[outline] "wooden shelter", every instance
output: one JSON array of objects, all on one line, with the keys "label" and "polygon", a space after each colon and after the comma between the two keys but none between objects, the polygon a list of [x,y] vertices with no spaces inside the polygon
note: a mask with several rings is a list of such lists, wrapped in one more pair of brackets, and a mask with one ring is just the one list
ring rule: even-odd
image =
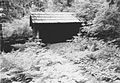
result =
[{"label": "wooden shelter", "polygon": [[37,36],[37,38],[41,38],[44,42],[54,42],[65,41],[66,39],[73,38],[71,37],[75,35],[79,32],[79,28],[81,24],[79,20],[74,16],[74,13],[62,12],[32,12],[30,18],[30,26],[32,27],[35,39]]}]

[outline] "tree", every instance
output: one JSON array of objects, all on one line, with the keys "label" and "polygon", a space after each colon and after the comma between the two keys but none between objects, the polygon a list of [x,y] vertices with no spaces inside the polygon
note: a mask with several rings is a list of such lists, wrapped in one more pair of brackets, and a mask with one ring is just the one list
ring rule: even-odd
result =
[{"label": "tree", "polygon": [[[120,38],[120,13],[119,8],[120,8],[117,4],[120,2],[118,1],[116,1],[114,0],[114,3],[110,2],[113,0],[109,0],[111,1],[109,2],[106,1],[101,4],[100,2],[99,5],[99,7],[93,6],[96,4],[97,4],[99,3],[88,3],[92,6],[89,6],[87,5],[89,9],[92,7],[94,7],[89,11],[93,11],[94,13],[92,17],[91,15],[88,11],[87,9],[86,11],[84,10],[81,11],[86,13],[81,13],[80,16],[84,15],[88,17],[83,17],[86,18],[91,16],[92,18],[92,25],[83,27],[83,32],[86,32],[87,34],[87,36],[96,36],[97,38],[104,39],[106,41],[113,40],[119,38]],[[83,8],[85,7],[86,10],[86,6],[83,7]],[[86,20],[89,21],[89,19]],[[97,12],[94,12],[95,11]]]},{"label": "tree", "polygon": [[0,53],[1,55],[2,48],[3,44],[2,46],[2,24],[0,24]]}]

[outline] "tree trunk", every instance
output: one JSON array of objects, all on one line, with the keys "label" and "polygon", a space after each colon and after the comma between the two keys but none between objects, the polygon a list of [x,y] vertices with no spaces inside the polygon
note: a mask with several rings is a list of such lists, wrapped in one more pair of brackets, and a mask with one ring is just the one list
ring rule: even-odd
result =
[{"label": "tree trunk", "polygon": [[0,24],[0,55],[2,51],[2,45],[3,47],[2,42],[3,41],[2,34],[2,24]]}]

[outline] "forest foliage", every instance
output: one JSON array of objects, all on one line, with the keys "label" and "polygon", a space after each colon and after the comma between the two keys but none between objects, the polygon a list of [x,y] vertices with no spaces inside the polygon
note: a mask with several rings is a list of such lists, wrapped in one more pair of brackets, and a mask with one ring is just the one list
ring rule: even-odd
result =
[{"label": "forest foliage", "polygon": [[[81,31],[82,32],[77,35],[79,36],[73,36],[73,40],[68,41],[70,42],[64,42],[68,44],[67,45],[62,43],[61,47],[59,42],[58,45],[52,46],[55,48],[51,49],[49,46],[44,48],[40,45],[33,42],[26,42],[19,50],[10,52],[11,53],[4,53],[0,57],[0,68],[1,77],[0,81],[4,83],[10,82],[10,83],[18,81],[16,82],[26,83],[26,80],[27,81],[31,81],[31,77],[32,78],[34,82],[32,83],[43,83],[41,82],[48,83],[61,83],[59,82],[66,83],[120,83],[120,48],[116,45],[110,43],[119,40],[120,34],[120,1],[118,0],[76,0],[76,2],[71,2],[71,6],[67,4],[66,0],[49,0],[49,2],[46,0],[10,0],[11,5],[13,8],[15,13],[13,13],[13,17],[16,18],[21,18],[13,21],[12,24],[9,24],[3,29],[5,33],[4,36],[9,37],[7,36],[12,36],[16,37],[25,35],[29,36],[30,31],[29,24],[27,24],[28,20],[29,17],[24,17],[29,15],[31,10],[40,11],[53,11],[53,12],[57,11],[64,12],[64,11],[71,12],[71,11],[76,13],[76,17],[80,20],[81,20],[87,23],[82,27]],[[30,78],[27,80],[25,79],[25,75],[27,77]],[[22,73],[24,76],[22,77],[21,77]],[[18,11],[19,9],[20,7],[20,11]],[[83,35],[84,33],[84,36],[80,36]],[[31,5],[34,4],[34,6]],[[15,35],[17,34],[18,36]]]},{"label": "forest foliage", "polygon": [[9,1],[11,6],[12,12],[10,12],[12,17],[17,18],[21,18],[25,16],[30,14],[31,11],[35,11],[50,12],[74,12],[76,13],[76,17],[80,20],[84,22],[86,22],[87,26],[82,27],[81,33],[87,33],[84,35],[89,36],[97,36],[100,40],[101,38],[107,41],[110,41],[120,37],[120,1],[118,0],[11,0]]}]

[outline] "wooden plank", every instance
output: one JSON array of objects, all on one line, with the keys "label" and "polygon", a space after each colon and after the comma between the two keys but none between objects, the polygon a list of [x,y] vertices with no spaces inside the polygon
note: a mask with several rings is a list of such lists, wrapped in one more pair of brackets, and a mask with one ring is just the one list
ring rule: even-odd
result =
[{"label": "wooden plank", "polygon": [[63,20],[68,20],[72,21],[70,20],[74,21],[78,21],[76,19],[68,18],[69,19],[59,18],[38,18],[40,19],[37,18],[36,19],[32,19],[33,21],[36,20],[40,21],[39,20],[41,21],[52,20],[58,21],[56,20],[60,21],[59,20],[65,21]]},{"label": "wooden plank", "polygon": [[68,18],[72,18],[70,17],[75,18],[74,16],[70,15],[46,15],[42,16],[44,15],[40,15],[38,16],[32,16],[32,18],[59,18],[63,17],[61,18],[66,17],[63,19]]},{"label": "wooden plank", "polygon": [[36,15],[38,14],[42,15],[40,14],[46,15],[50,14],[55,15],[55,14],[59,15],[70,14],[71,15],[72,14],[76,14],[72,12],[31,12],[32,15]]},{"label": "wooden plank", "polygon": [[74,16],[72,15],[75,13],[63,12],[32,12],[31,16],[32,22],[33,23],[65,23],[70,22],[68,23],[77,22],[81,22]]},{"label": "wooden plank", "polygon": [[64,19],[62,20],[67,19],[73,19],[74,21],[74,19],[78,20],[78,19],[72,16],[32,16],[32,20],[37,19]]},{"label": "wooden plank", "polygon": [[70,22],[72,21],[70,20],[63,20],[65,21],[61,20],[56,20],[58,21],[52,20],[48,20],[44,21],[40,20],[42,21],[38,20],[39,21],[35,20],[31,22],[36,23],[78,23],[79,21]]}]

